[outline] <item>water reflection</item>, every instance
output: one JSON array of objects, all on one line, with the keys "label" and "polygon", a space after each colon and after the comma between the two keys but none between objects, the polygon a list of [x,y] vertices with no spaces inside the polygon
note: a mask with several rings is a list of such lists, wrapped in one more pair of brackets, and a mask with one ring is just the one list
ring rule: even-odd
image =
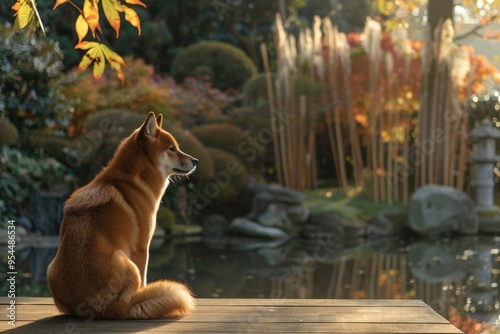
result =
[{"label": "water reflection", "polygon": [[[357,240],[335,240],[325,237],[312,241],[297,240],[268,242],[245,239],[176,240],[164,243],[157,239],[152,246],[149,270],[149,280],[169,277],[187,282],[198,297],[281,298],[332,298],[421,299],[465,333],[487,333],[500,332],[500,298],[498,285],[500,280],[500,237],[474,236],[439,239],[413,240],[382,239],[369,241]],[[56,243],[45,240],[43,244],[39,241],[33,246],[18,243],[18,269],[17,296],[50,296],[45,279],[46,267],[56,253]],[[6,295],[7,285],[3,280],[1,288],[1,294]]]}]

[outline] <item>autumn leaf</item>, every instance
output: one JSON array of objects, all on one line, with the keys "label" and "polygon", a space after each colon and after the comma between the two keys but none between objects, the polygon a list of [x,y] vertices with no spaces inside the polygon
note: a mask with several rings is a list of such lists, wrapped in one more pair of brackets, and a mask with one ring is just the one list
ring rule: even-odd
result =
[{"label": "autumn leaf", "polygon": [[75,25],[75,29],[77,33],[79,41],[77,42],[80,43],[81,43],[83,39],[87,35],[89,28],[88,24],[84,17],[81,15],[79,15],[76,21]]},{"label": "autumn leaf", "polygon": [[146,8],[146,5],[139,0],[125,0],[126,3],[130,4],[144,6],[142,7]]},{"label": "autumn leaf", "polygon": [[116,33],[116,38],[120,37],[119,36],[120,26],[121,22],[119,14],[117,8],[119,8],[119,5],[116,0],[103,0],[102,3],[104,13],[108,21]]},{"label": "autumn leaf", "polygon": [[60,6],[62,4],[67,2],[69,0],[57,0],[53,8],[54,11],[58,6]]},{"label": "autumn leaf", "polygon": [[74,47],[77,49],[88,50],[78,65],[78,71],[80,72],[86,70],[94,62],[93,71],[93,76],[96,81],[100,79],[104,72],[106,61],[107,60],[112,70],[116,72],[123,85],[124,83],[125,75],[122,69],[122,66],[126,68],[126,64],[122,58],[115,52],[110,49],[105,45],[100,43],[83,41]]},{"label": "autumn leaf", "polygon": [[138,35],[141,35],[141,28],[139,16],[137,14],[132,8],[126,7],[124,11],[125,11],[125,20],[127,20],[130,24],[138,29]]},{"label": "autumn leaf", "polygon": [[97,50],[99,43],[95,42],[88,42],[84,41],[76,45],[75,49],[89,50],[87,52],[82,59],[77,68],[78,72],[84,71],[95,59],[97,54]]},{"label": "autumn leaf", "polygon": [[27,0],[19,0],[10,8],[17,12],[13,15],[16,17],[14,24],[13,31],[17,31],[23,29],[33,20],[34,16],[34,11],[32,7],[31,2]]},{"label": "autumn leaf", "polygon": [[126,68],[127,68],[126,64],[122,57],[118,54],[107,47],[106,45],[102,44],[101,47],[106,58],[109,63],[112,70],[116,72],[118,77],[121,81],[123,86],[125,78],[125,75],[122,69],[122,66]]},{"label": "autumn leaf", "polygon": [[96,29],[102,32],[101,28],[99,24],[99,11],[98,7],[97,2],[96,0],[86,0],[84,1],[83,10],[83,16],[92,32],[94,38],[95,36],[95,31]]}]

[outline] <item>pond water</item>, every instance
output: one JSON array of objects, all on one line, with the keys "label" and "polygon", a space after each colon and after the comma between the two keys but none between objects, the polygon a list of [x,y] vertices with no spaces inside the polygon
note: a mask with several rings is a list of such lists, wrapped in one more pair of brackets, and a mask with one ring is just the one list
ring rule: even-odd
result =
[{"label": "pond water", "polygon": [[[155,239],[152,245],[148,277],[149,281],[162,278],[172,278],[186,282],[198,297],[224,298],[334,298],[421,299],[457,327],[466,333],[500,333],[500,237],[489,236],[449,237],[438,239],[413,240],[393,239],[363,240],[335,240],[325,236],[314,240],[294,240],[269,242],[239,238],[209,239],[177,239],[166,241]],[[54,239],[39,239],[34,246],[23,245],[22,239],[17,246],[17,296],[50,296],[45,278],[46,268],[55,254],[57,245]],[[5,296],[7,292],[7,284],[3,279],[0,292]]]}]

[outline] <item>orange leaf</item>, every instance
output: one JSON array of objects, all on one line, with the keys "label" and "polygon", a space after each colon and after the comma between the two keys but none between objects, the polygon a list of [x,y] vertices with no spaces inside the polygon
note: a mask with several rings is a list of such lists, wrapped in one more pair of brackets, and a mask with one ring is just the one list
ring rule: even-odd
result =
[{"label": "orange leaf", "polygon": [[82,15],[79,15],[76,21],[75,26],[76,31],[78,36],[79,41],[79,45],[82,42],[83,38],[87,35],[89,28],[87,21],[86,21]]},{"label": "orange leaf", "polygon": [[17,0],[15,4],[10,8],[15,11],[17,12],[13,15],[16,16],[17,14],[17,13],[19,10],[21,6],[25,1],[26,0]]},{"label": "orange leaf", "polygon": [[59,5],[60,5],[67,2],[69,0],[57,0],[53,8],[54,11]]},{"label": "orange leaf", "polygon": [[119,14],[116,8],[118,4],[117,4],[116,0],[104,0],[102,1],[103,9],[104,13],[108,21],[116,33],[116,38],[118,38],[119,37],[120,25],[121,22]]},{"label": "orange leaf", "polygon": [[137,14],[133,9],[124,6],[125,18],[130,24],[138,29],[138,35],[142,34],[141,33],[141,29],[139,16]]},{"label": "orange leaf", "polygon": [[145,9],[146,7],[146,5],[139,0],[125,0],[125,2],[133,5],[139,5],[144,7]]},{"label": "orange leaf", "polygon": [[83,7],[83,15],[88,25],[92,32],[94,38],[95,36],[95,31],[96,29],[100,31],[101,31],[99,24],[99,11],[97,6],[97,2],[94,0],[85,0]]}]

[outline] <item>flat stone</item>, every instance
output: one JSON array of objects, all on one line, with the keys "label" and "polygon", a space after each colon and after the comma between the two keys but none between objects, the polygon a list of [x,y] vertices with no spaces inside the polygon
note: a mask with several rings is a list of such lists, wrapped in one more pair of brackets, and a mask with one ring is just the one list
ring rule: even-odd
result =
[{"label": "flat stone", "polygon": [[231,223],[231,230],[238,233],[249,236],[262,238],[273,239],[288,238],[289,236],[288,234],[279,228],[263,226],[256,222],[243,218],[235,218]]}]

